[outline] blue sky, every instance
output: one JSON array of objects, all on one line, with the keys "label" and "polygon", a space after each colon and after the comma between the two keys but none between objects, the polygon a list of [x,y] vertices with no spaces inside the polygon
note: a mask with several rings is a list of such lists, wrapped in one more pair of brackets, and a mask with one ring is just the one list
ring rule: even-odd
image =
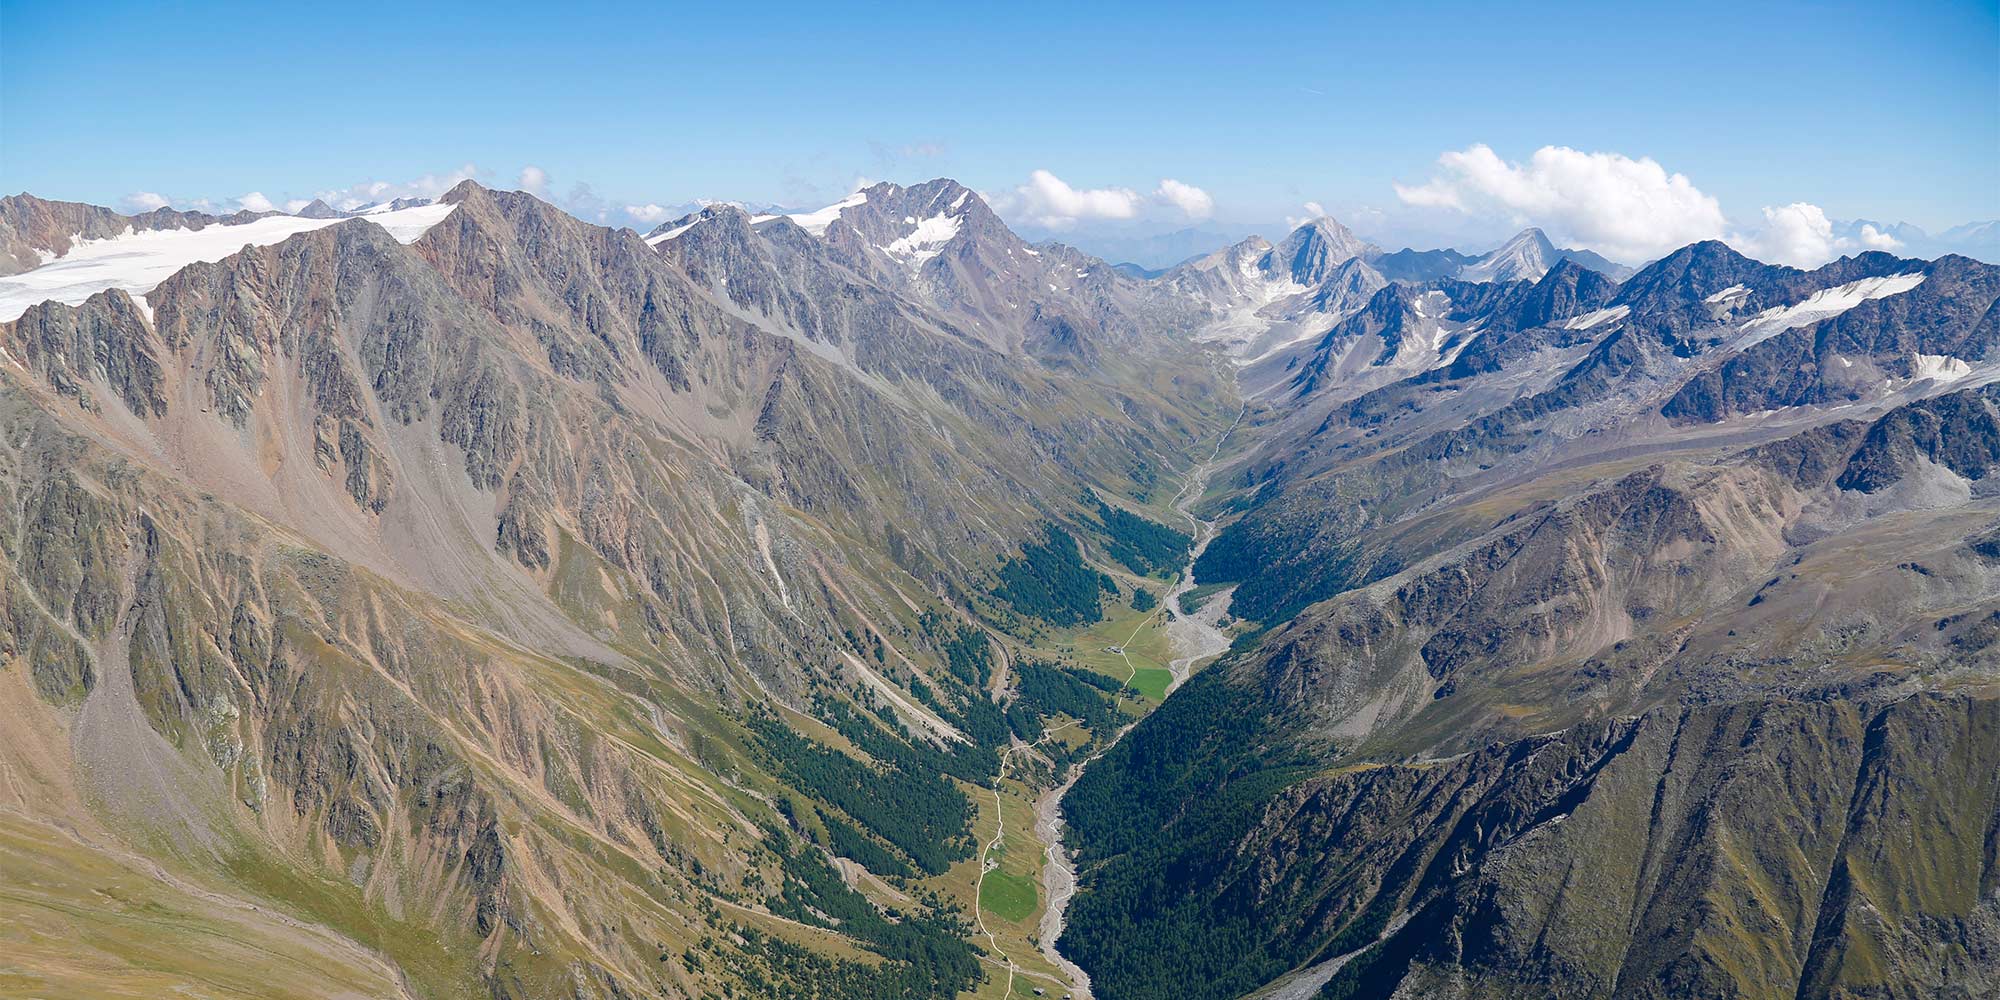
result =
[{"label": "blue sky", "polygon": [[[519,187],[524,167],[540,169],[552,198],[623,223],[635,208],[713,197],[809,206],[837,198],[858,178],[910,181],[948,174],[992,195],[1010,217],[1084,226],[1275,220],[1304,214],[1305,202],[1384,228],[1484,231],[1543,219],[1611,245],[1575,213],[1619,209],[1508,195],[1509,177],[1573,200],[1594,182],[1533,159],[1547,145],[1600,155],[1599,172],[1617,176],[1626,160],[1650,159],[1715,203],[1732,228],[1761,226],[1763,209],[1807,203],[1834,219],[1908,220],[1933,230],[2000,212],[2000,2],[1806,5],[1692,2],[1645,9],[1623,4],[1247,4],[773,5],[80,4],[0,0],[0,188],[114,205],[141,193],[226,206],[253,191],[276,203],[376,182],[411,192],[470,165],[483,183]],[[1516,173],[1481,178],[1438,162],[1478,143]],[[1109,190],[1110,202],[1041,197],[1028,180],[1041,169],[1075,190]],[[1159,192],[1170,177],[1210,198],[1193,212]],[[1397,194],[1398,183],[1433,195],[1421,205]]]}]

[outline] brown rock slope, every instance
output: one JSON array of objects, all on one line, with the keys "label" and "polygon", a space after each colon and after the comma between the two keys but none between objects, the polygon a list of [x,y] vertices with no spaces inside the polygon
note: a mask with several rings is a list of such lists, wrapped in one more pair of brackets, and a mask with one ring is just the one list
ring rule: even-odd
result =
[{"label": "brown rock slope", "polygon": [[[28,992],[119,996],[193,982],[218,995],[296,995],[691,996],[816,979],[861,995],[918,995],[970,985],[981,973],[960,927],[907,894],[891,919],[833,877],[822,844],[905,870],[960,851],[960,786],[911,762],[941,758],[976,779],[995,734],[948,757],[987,695],[946,670],[957,622],[990,586],[989,566],[1051,521],[1085,528],[1084,487],[1129,494],[1173,467],[1222,419],[1228,392],[1165,331],[1132,334],[1127,356],[1185,374],[1171,392],[1129,373],[1004,356],[826,259],[827,249],[753,237],[777,274],[832,269],[875,304],[844,333],[847,355],[819,351],[779,309],[748,308],[631,233],[588,226],[530,197],[461,185],[452,214],[409,247],[359,219],[181,271],[151,294],[151,319],[115,290],[76,307],[42,304],[0,330],[0,584],[1,862],[18,873],[0,903],[25,957],[4,975]],[[870,810],[871,799],[799,779],[819,746],[865,737],[884,785],[936,795],[938,831]],[[137,873],[168,949],[146,951],[119,900]],[[266,956],[231,965],[202,940],[269,941]],[[785,743],[768,726],[781,717],[819,742]],[[94,943],[81,951],[48,946],[63,927]],[[803,754],[780,781],[774,754]]]}]

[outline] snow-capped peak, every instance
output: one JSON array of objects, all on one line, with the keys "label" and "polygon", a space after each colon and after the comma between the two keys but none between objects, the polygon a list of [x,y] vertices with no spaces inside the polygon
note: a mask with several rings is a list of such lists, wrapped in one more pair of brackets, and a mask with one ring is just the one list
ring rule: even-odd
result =
[{"label": "snow-capped peak", "polygon": [[1305,222],[1269,251],[1261,265],[1266,274],[1275,277],[1288,277],[1295,283],[1308,286],[1317,284],[1335,267],[1348,260],[1366,255],[1374,249],[1336,220],[1322,216]]}]

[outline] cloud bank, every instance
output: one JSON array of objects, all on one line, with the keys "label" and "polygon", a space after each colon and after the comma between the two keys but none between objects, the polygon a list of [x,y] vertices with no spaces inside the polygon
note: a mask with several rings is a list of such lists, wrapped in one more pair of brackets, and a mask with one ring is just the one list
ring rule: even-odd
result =
[{"label": "cloud bank", "polygon": [[1000,215],[1054,230],[1070,229],[1080,222],[1134,220],[1154,209],[1168,209],[1187,219],[1206,219],[1214,213],[1214,199],[1205,189],[1171,178],[1163,178],[1149,195],[1121,186],[1085,189],[1074,187],[1045,168],[1033,171],[1026,183],[988,198]]},{"label": "cloud bank", "polygon": [[1477,217],[1504,218],[1517,226],[1539,225],[1560,243],[1581,246],[1633,264],[1653,259],[1693,242],[1719,238],[1749,256],[1770,262],[1803,267],[1815,266],[1842,254],[1871,249],[1893,250],[1900,242],[1870,225],[1863,225],[1854,237],[1838,236],[1822,209],[1805,201],[1764,209],[1749,225],[1732,224],[1715,198],[1700,191],[1685,174],[1670,171],[1649,157],[1633,158],[1616,152],[1586,152],[1562,146],[1544,146],[1523,163],[1508,162],[1483,143],[1440,155],[1438,173],[1422,184],[1393,186],[1404,205]]},{"label": "cloud bank", "polygon": [[642,223],[655,224],[665,221],[672,216],[672,210],[655,203],[649,203],[642,205],[627,205],[623,208],[629,216]]},{"label": "cloud bank", "polygon": [[1445,153],[1439,159],[1441,174],[1417,186],[1395,185],[1396,194],[1405,204],[1477,214],[1500,214],[1522,225],[1536,224],[1612,257],[1625,260],[1650,259],[1692,242],[1721,236],[1728,223],[1716,199],[1701,192],[1684,174],[1671,173],[1651,158],[1634,159],[1617,153],[1587,153],[1566,147],[1546,146],[1536,151],[1527,163],[1507,163],[1485,144],[1477,144],[1465,150]]},{"label": "cloud bank", "polygon": [[1171,178],[1161,180],[1154,194],[1157,199],[1178,209],[1190,219],[1206,219],[1214,213],[1214,199],[1205,190]]}]

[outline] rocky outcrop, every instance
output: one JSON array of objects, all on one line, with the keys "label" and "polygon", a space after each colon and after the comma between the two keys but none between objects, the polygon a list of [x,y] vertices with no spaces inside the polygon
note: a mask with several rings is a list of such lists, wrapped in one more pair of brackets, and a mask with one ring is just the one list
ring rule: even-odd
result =
[{"label": "rocky outcrop", "polygon": [[86,410],[96,411],[100,405],[93,394],[99,385],[114,393],[130,411],[143,417],[163,416],[167,406],[161,347],[133,300],[121,290],[100,293],[76,308],[53,302],[32,306],[17,321],[0,328],[0,341],[21,355],[29,367],[62,395],[70,397]]}]

